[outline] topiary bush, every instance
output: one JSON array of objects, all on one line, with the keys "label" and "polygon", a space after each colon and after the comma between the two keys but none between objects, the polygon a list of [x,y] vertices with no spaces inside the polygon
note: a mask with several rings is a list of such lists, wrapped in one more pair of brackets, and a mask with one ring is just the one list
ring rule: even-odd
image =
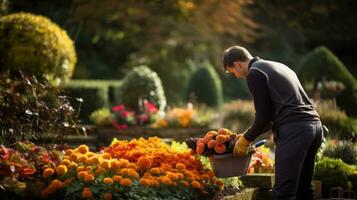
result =
[{"label": "topiary bush", "polygon": [[190,101],[193,97],[197,103],[202,103],[208,106],[212,106],[214,107],[221,106],[223,102],[223,93],[221,80],[212,65],[206,63],[204,67],[198,69],[192,76],[189,82],[186,94],[186,100]]},{"label": "topiary bush", "polygon": [[345,189],[348,189],[348,176],[353,173],[353,168],[347,164],[345,163],[340,159],[336,159],[325,157],[321,159],[321,160],[317,162],[315,166],[315,170],[314,179],[316,180],[320,180],[322,183],[322,196],[324,197],[328,197],[329,193],[331,187],[337,187],[337,186],[341,187]]},{"label": "topiary bush", "polygon": [[139,101],[140,99],[144,100],[145,99],[149,101],[159,108],[160,110],[164,110],[166,105],[166,99],[161,81],[156,72],[153,71],[147,66],[142,65],[135,68],[131,71],[124,77],[122,85],[120,89],[120,98],[123,104],[127,107],[133,109],[138,112],[139,108]]},{"label": "topiary bush", "polygon": [[17,13],[0,17],[0,69],[21,70],[23,73],[36,75],[38,77],[46,77],[52,84],[57,85],[63,80],[71,77],[77,60],[76,55],[75,48],[72,41],[65,31],[45,17],[28,13]]},{"label": "topiary bush", "polygon": [[299,65],[298,74],[304,84],[312,82],[316,84],[325,80],[338,81],[344,84],[345,88],[336,98],[338,106],[344,110],[350,115],[357,116],[357,82],[356,80],[346,67],[330,50],[325,47],[319,47],[315,49],[304,58]]},{"label": "topiary bush", "polygon": [[344,162],[348,164],[357,164],[357,150],[352,142],[348,141],[341,141],[334,145],[328,145],[323,153],[324,156],[332,158],[338,158],[342,160]]}]

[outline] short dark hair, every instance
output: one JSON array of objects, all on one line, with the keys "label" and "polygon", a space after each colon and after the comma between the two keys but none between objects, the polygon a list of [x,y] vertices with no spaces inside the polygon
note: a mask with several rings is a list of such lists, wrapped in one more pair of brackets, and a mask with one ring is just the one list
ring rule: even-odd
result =
[{"label": "short dark hair", "polygon": [[240,61],[244,62],[248,60],[251,56],[251,55],[244,47],[238,46],[232,46],[224,51],[223,60],[223,66],[226,70],[227,67],[231,67],[235,61]]}]

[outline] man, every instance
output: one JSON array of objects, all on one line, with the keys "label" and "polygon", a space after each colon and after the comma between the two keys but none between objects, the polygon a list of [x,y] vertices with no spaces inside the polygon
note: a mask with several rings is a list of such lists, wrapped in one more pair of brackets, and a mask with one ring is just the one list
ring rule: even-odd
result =
[{"label": "man", "polygon": [[310,200],[314,199],[314,192],[311,184],[314,168],[315,157],[322,140],[322,127],[319,116],[302,87],[295,73],[285,65],[281,63],[265,60],[252,56],[245,48],[238,46],[234,46],[225,50],[223,58],[223,65],[226,71],[233,74],[238,78],[246,78],[249,89],[254,99],[255,112],[255,119],[251,126],[237,141],[234,148],[234,156],[246,155],[248,147],[257,136],[271,129],[274,131],[274,139],[276,144],[275,161],[275,185],[273,189],[273,199],[278,200],[288,200],[293,199]]}]

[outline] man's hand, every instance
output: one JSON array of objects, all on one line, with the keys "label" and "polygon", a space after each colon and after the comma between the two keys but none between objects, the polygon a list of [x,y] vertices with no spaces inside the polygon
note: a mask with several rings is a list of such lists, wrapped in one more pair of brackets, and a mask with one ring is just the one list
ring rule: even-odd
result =
[{"label": "man's hand", "polygon": [[245,138],[243,134],[238,134],[240,135],[237,135],[238,140],[237,141],[235,144],[233,151],[233,155],[236,156],[243,156],[248,154],[248,147],[250,146],[251,142],[246,139]]}]

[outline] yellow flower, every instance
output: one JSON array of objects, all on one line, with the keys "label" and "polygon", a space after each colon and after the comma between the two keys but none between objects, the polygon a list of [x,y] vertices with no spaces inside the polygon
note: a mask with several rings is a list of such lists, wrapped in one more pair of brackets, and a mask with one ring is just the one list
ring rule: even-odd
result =
[{"label": "yellow flower", "polygon": [[53,175],[54,174],[54,170],[51,168],[46,168],[43,172],[43,178],[48,178],[48,177]]},{"label": "yellow flower", "polygon": [[108,177],[107,177],[103,179],[103,182],[107,184],[113,184],[113,179],[112,179]]},{"label": "yellow flower", "polygon": [[89,153],[89,147],[86,145],[81,145],[78,147],[78,151],[83,154],[87,153],[88,151]]},{"label": "yellow flower", "polygon": [[67,172],[67,167],[64,165],[59,165],[56,169],[56,173],[59,175],[65,175]]},{"label": "yellow flower", "polygon": [[78,162],[80,162],[85,163],[87,160],[87,156],[85,155],[81,155],[80,157],[79,155]]},{"label": "yellow flower", "polygon": [[85,169],[85,167],[83,166],[78,166],[76,170],[78,172],[86,170]]}]

